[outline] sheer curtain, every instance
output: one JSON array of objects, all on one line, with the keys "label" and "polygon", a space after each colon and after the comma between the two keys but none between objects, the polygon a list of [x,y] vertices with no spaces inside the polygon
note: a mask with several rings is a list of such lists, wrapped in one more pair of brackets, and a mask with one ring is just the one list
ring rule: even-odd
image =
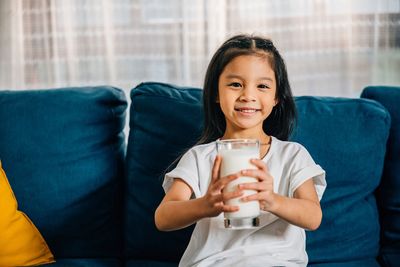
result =
[{"label": "sheer curtain", "polygon": [[0,89],[24,89],[107,84],[122,88],[127,91],[139,83],[145,81],[156,81],[201,87],[205,71],[212,54],[227,37],[239,33],[259,34],[272,38],[286,61],[294,95],[311,95],[358,96],[363,87],[372,84],[387,84],[400,85],[400,5],[400,0],[229,0],[1,0],[0,5]]}]

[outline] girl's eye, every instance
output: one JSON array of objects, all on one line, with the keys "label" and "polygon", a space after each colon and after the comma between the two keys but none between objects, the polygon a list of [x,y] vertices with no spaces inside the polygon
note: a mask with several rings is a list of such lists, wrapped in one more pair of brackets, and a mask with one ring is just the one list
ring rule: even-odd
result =
[{"label": "girl's eye", "polygon": [[237,82],[232,82],[234,83],[230,83],[229,86],[231,87],[235,87],[236,88],[241,87],[241,84]]},{"label": "girl's eye", "polygon": [[265,84],[262,84],[258,85],[258,88],[263,89],[267,89],[271,88],[267,85]]}]

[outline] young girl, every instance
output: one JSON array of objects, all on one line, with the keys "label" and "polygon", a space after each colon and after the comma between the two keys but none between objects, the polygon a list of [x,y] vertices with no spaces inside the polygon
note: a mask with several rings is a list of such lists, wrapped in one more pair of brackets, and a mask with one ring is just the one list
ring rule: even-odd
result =
[{"label": "young girl", "polygon": [[[253,36],[239,35],[229,39],[217,50],[210,63],[206,74],[203,95],[205,118],[205,126],[199,143],[183,155],[175,169],[166,174],[163,184],[166,194],[155,213],[155,222],[158,229],[164,231],[180,229],[196,223],[190,242],[180,262],[181,266],[306,266],[308,261],[305,249],[305,229],[314,230],[320,226],[322,213],[319,202],[326,186],[324,170],[316,164],[304,147],[297,143],[287,141],[295,122],[295,106],[287,76],[285,64],[279,53],[270,40]],[[221,159],[216,150],[216,140],[239,139],[258,139],[260,143],[260,159],[252,159],[251,163],[257,168],[242,171],[225,177],[219,175]],[[237,211],[239,207],[226,205],[226,201],[238,197],[243,201],[259,201],[261,210],[259,227],[243,230],[232,230],[224,228],[223,213]],[[230,182],[244,175],[256,178],[258,182],[252,183],[240,184],[234,192],[223,192],[224,187]],[[248,196],[243,196],[243,190],[255,190],[259,193]]]}]

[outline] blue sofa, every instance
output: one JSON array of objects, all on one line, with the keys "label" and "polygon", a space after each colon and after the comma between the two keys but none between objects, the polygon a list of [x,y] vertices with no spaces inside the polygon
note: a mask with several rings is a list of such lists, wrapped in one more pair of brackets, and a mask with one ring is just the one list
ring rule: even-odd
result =
[{"label": "blue sofa", "polygon": [[[192,228],[167,233],[156,231],[153,219],[154,211],[164,194],[161,186],[163,174],[171,162],[195,143],[200,134],[202,126],[201,90],[197,88],[186,88],[160,83],[142,83],[132,90],[130,108],[123,90],[107,86],[26,91],[0,91],[0,159],[22,211],[28,215],[43,235],[56,258],[56,262],[48,266],[176,266],[190,236]],[[306,234],[310,266],[400,266],[400,87],[365,87],[360,99],[302,96],[296,98],[299,120],[292,140],[302,143],[327,173],[328,187],[321,203],[324,215],[320,229]],[[124,133],[128,111],[130,129],[127,143]]]}]

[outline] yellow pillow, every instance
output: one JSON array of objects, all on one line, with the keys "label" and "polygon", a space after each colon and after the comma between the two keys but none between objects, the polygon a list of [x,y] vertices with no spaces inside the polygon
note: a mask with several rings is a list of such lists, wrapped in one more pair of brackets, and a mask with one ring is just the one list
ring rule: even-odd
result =
[{"label": "yellow pillow", "polygon": [[45,241],[38,230],[28,217],[22,212],[17,209],[17,202],[0,162],[0,266],[32,266],[54,262],[54,258]]}]

